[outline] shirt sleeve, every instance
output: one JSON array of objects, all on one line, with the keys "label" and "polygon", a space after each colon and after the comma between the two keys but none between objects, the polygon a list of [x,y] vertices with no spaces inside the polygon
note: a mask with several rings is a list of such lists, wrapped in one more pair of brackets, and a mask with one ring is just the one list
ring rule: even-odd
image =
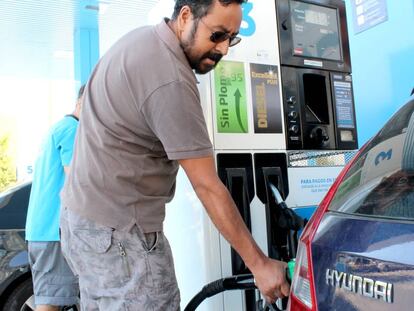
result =
[{"label": "shirt sleeve", "polygon": [[198,93],[194,90],[186,83],[176,81],[163,86],[154,91],[144,104],[141,110],[148,125],[161,142],[170,160],[174,160],[203,157],[212,155],[213,152],[199,98]]},{"label": "shirt sleeve", "polygon": [[71,124],[55,137],[55,144],[59,151],[62,166],[69,166],[72,158],[75,138],[77,129],[77,124]]}]

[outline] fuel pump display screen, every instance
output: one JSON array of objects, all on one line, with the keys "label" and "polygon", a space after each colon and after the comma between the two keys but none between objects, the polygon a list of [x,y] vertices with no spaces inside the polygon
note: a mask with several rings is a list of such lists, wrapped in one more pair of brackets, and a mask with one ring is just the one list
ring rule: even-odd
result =
[{"label": "fuel pump display screen", "polygon": [[341,61],[341,55],[340,43],[337,10],[335,9],[297,1],[290,1],[291,11],[291,15],[293,47],[293,54],[299,56],[311,57],[323,59]]}]

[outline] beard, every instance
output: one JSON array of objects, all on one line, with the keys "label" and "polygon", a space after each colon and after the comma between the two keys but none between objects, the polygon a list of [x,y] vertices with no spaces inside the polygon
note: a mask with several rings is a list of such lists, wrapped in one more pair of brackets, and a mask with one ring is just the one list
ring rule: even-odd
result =
[{"label": "beard", "polygon": [[[217,64],[223,56],[221,53],[215,53],[211,51],[207,52],[200,56],[196,55],[194,51],[195,34],[198,26],[194,25],[190,37],[188,40],[181,40],[180,45],[192,69],[198,74],[203,74],[207,73],[213,69],[214,69]],[[203,60],[207,59],[211,59],[214,63],[213,65],[203,64]]]}]

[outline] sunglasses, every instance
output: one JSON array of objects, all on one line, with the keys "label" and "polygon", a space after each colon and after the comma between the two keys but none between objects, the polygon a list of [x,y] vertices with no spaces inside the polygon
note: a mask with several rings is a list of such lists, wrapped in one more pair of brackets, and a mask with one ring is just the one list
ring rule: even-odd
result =
[{"label": "sunglasses", "polygon": [[220,43],[229,40],[229,46],[232,47],[236,45],[241,42],[241,37],[238,37],[237,34],[233,35],[231,35],[227,32],[221,31],[214,31],[211,27],[206,24],[200,19],[201,22],[212,32],[209,40],[215,43]]}]

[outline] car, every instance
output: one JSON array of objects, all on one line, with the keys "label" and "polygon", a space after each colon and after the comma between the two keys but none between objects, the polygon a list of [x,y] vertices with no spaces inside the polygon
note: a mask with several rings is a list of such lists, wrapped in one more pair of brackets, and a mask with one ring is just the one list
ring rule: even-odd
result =
[{"label": "car", "polygon": [[[0,311],[31,311],[35,309],[33,291],[32,276],[28,259],[27,244],[25,240],[25,228],[26,218],[30,195],[32,182],[30,181],[25,181],[10,188],[0,194]],[[63,306],[58,310],[63,311],[75,311],[79,310],[79,306],[74,305],[72,306]]]},{"label": "car", "polygon": [[291,311],[317,311],[338,310],[342,311],[371,310],[413,310],[414,302],[414,109],[414,96],[398,110],[376,135],[361,148],[339,175],[305,228],[300,238],[290,296],[287,309]]},{"label": "car", "polygon": [[31,187],[31,182],[29,181],[16,185],[0,194],[0,310],[9,311],[15,311],[32,310],[24,303],[33,295],[33,289],[30,268],[28,260],[27,245],[25,239],[25,223]]}]

